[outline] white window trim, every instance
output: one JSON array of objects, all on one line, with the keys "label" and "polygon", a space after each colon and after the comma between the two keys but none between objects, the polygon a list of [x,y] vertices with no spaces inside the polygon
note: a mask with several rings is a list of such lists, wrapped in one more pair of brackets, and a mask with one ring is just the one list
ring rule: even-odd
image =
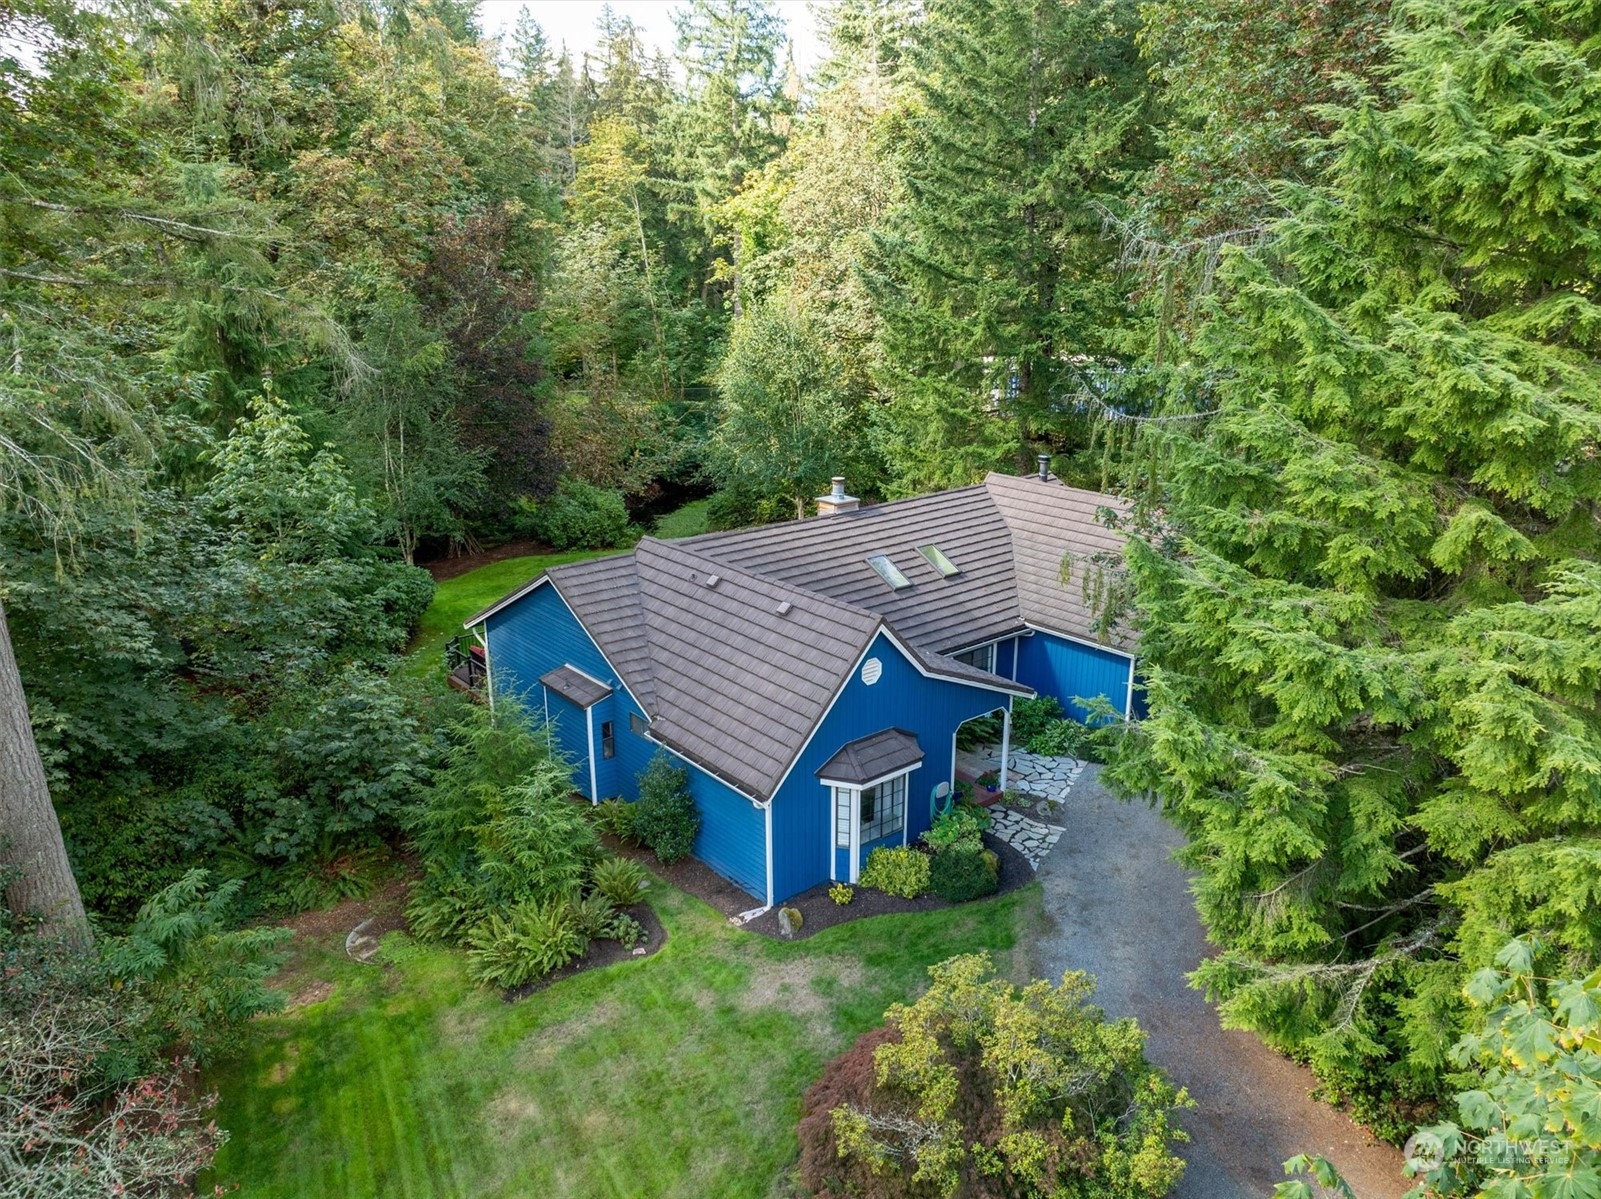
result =
[{"label": "white window trim", "polygon": [[[906,779],[901,815],[902,846],[907,843],[911,801],[909,776],[923,764],[921,760],[914,765],[859,783],[827,779],[818,780],[828,789],[829,804],[828,835],[831,881],[838,881],[837,854],[840,848],[848,848],[848,882],[853,885],[859,882],[861,863],[862,832],[861,821],[861,792],[900,778]],[[841,791],[849,794],[849,846],[841,847],[837,844],[838,810]]]}]

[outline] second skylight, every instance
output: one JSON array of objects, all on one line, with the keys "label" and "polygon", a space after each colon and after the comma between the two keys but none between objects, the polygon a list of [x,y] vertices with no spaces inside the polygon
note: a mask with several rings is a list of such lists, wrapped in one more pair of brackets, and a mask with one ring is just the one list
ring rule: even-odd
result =
[{"label": "second skylight", "polygon": [[960,573],[958,569],[937,545],[931,543],[916,547],[918,551],[941,576],[950,577]]}]

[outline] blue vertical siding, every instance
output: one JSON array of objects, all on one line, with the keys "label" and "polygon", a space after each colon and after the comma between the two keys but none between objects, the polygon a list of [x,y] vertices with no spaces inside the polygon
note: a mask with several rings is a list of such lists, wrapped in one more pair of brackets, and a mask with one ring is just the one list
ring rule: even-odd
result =
[{"label": "blue vertical siding", "polygon": [[766,895],[766,841],[764,812],[724,783],[690,764],[689,768],[690,790],[702,818],[701,827],[694,844],[694,856],[763,903]]},{"label": "blue vertical siding", "polygon": [[584,710],[555,692],[540,688],[544,693],[544,710],[548,715],[553,746],[573,765],[573,788],[590,799],[590,776],[588,759],[587,728]]},{"label": "blue vertical siding", "polygon": [[995,673],[1004,678],[1011,679],[1015,677],[1019,641],[1017,637],[997,643],[996,654]]},{"label": "blue vertical siding", "polygon": [[[638,798],[638,777],[662,748],[632,730],[630,716],[645,716],[617,674],[552,584],[545,584],[490,618],[487,625],[493,684],[497,698],[511,698],[523,703],[532,719],[544,720],[547,698],[538,678],[558,666],[569,664],[613,687],[613,695],[594,706],[597,798],[619,796],[630,801]],[[702,827],[695,846],[695,856],[762,901],[766,891],[766,845],[764,812],[714,777],[676,757],[675,762],[688,766],[691,792],[702,815]],[[583,711],[554,693],[548,696],[553,738],[558,750],[575,763],[574,788],[587,795],[589,788],[587,733]],[[616,754],[610,761],[601,757],[600,724],[609,719],[615,724]]]},{"label": "blue vertical siding", "polygon": [[914,732],[925,755],[923,763],[908,779],[907,840],[914,841],[931,825],[931,791],[936,784],[951,780],[955,730],[962,721],[1008,705],[1008,694],[924,676],[881,634],[867,653],[881,662],[882,673],[871,687],[863,682],[857,668],[801,755],[773,802],[775,901],[781,901],[830,879],[830,856],[833,850],[832,795],[817,779],[815,771],[845,743],[894,726]]},{"label": "blue vertical siding", "polygon": [[1037,632],[1021,640],[1018,679],[1041,694],[1057,697],[1069,714],[1080,720],[1086,719],[1087,709],[1073,702],[1075,697],[1087,699],[1104,696],[1120,711],[1124,711],[1128,696],[1129,673],[1133,663],[1128,657],[1045,632]]},{"label": "blue vertical siding", "polygon": [[486,621],[493,690],[497,699],[512,699],[524,705],[533,719],[544,720],[548,705],[554,743],[574,764],[575,788],[587,796],[590,789],[587,734],[583,711],[552,692],[547,698],[539,677],[558,666],[570,665],[612,687],[615,693],[595,706],[594,715],[597,759],[600,752],[600,721],[610,719],[618,725],[618,758],[596,762],[597,799],[620,793],[631,780],[622,762],[628,710],[638,711],[615,671],[553,586],[546,583]]}]

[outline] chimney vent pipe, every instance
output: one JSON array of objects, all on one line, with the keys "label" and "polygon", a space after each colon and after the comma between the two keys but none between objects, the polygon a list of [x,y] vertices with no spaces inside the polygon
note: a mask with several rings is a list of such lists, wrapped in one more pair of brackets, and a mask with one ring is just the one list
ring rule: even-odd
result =
[{"label": "chimney vent pipe", "polygon": [[831,490],[827,495],[816,497],[816,510],[818,515],[826,516],[858,510],[860,503],[858,498],[847,495],[845,489],[845,477],[835,475],[831,480]]},{"label": "chimney vent pipe", "polygon": [[1041,481],[1048,481],[1050,477],[1050,455],[1042,453],[1037,455],[1038,465],[1038,479]]}]

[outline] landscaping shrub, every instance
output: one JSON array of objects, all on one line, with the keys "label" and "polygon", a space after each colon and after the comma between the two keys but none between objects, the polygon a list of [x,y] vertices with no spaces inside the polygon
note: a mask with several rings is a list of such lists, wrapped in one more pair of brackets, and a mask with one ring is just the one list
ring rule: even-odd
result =
[{"label": "landscaping shrub", "polygon": [[1071,720],[1059,719],[1049,723],[1022,745],[1031,753],[1048,756],[1077,755],[1074,751],[1080,739],[1074,734],[1083,727]]},{"label": "landscaping shrub", "polygon": [[1014,700],[1012,710],[1012,739],[1015,744],[1028,748],[1034,739],[1045,731],[1047,727],[1063,718],[1064,714],[1061,704],[1056,698],[1049,696]]},{"label": "landscaping shrub", "polygon": [[521,713],[504,704],[495,715],[474,708],[452,732],[452,745],[426,799],[411,812],[410,824],[425,876],[414,888],[407,912],[416,935],[433,939],[455,939],[487,917],[531,900],[565,901],[580,892],[601,852],[596,834],[583,809],[570,802],[571,782],[567,764],[551,756],[543,738],[526,727]]},{"label": "landscaping shrub", "polygon": [[468,933],[468,974],[477,983],[504,989],[515,988],[560,968],[584,953],[588,942],[578,927],[570,904],[557,898],[522,902],[503,914],[492,914]]},{"label": "landscaping shrub", "polygon": [[610,834],[625,842],[638,843],[635,827],[635,805],[619,799],[607,799],[591,808],[591,817],[598,830]]},{"label": "landscaping shrub", "polygon": [[802,1100],[800,1180],[810,1194],[868,1199],[1002,1194],[1020,1199],[1066,1194],[1104,1199],[1156,1199],[1170,1191],[1184,1167],[1170,1146],[1181,1137],[1170,1116],[1189,1101],[1143,1058],[1144,1035],[1132,1020],[1108,1021],[1089,1002],[1094,982],[1084,973],[1067,973],[1058,987],[1040,979],[1020,989],[998,977],[987,954],[957,956],[930,968],[932,986],[913,1004],[891,1006],[885,1023],[831,1063]]},{"label": "landscaping shrub", "polygon": [[634,834],[641,843],[649,847],[664,864],[672,864],[690,855],[701,822],[700,815],[688,790],[689,780],[687,770],[677,766],[664,754],[658,754],[639,778],[639,799],[635,805]]},{"label": "landscaping shrub", "polygon": [[838,906],[845,906],[850,904],[854,897],[854,890],[850,885],[843,883],[834,883],[829,889],[828,893],[831,900]]},{"label": "landscaping shrub", "polygon": [[622,495],[617,492],[599,488],[580,480],[568,478],[560,482],[554,495],[545,500],[525,505],[525,525],[532,535],[559,550],[576,549],[605,549],[626,544],[629,536],[628,514]]},{"label": "landscaping shrub", "polygon": [[929,867],[929,891],[950,902],[964,902],[995,893],[998,888],[998,860],[978,843],[963,842],[936,853]]},{"label": "landscaping shrub", "polygon": [[981,834],[991,826],[991,816],[985,809],[970,804],[960,803],[935,818],[931,828],[923,834],[922,841],[937,853],[968,842],[975,847],[981,846]]},{"label": "landscaping shrub", "polygon": [[196,868],[156,894],[141,907],[127,934],[111,940],[103,948],[105,965],[117,989],[130,994],[137,989],[148,1006],[146,1026],[154,1050],[181,1053],[201,1065],[233,1046],[243,1026],[254,1016],[281,1008],[283,997],[265,984],[283,960],[278,947],[291,936],[288,929],[268,926],[237,928],[236,902],[244,882],[235,879],[213,886],[206,870]]},{"label": "landscaping shrub", "polygon": [[860,874],[859,885],[909,899],[916,898],[928,889],[930,874],[930,857],[911,847],[878,848],[870,854]]},{"label": "landscaping shrub", "polygon": [[605,934],[607,938],[617,941],[625,949],[632,950],[645,940],[645,929],[634,917],[625,913],[618,913],[613,918]]},{"label": "landscaping shrub", "polygon": [[1102,700],[1092,705],[1089,724],[1065,716],[1059,702],[1050,696],[1014,702],[1013,741],[1030,753],[1046,756],[1071,756],[1085,761],[1104,762],[1108,754],[1112,730],[1104,725],[1121,718],[1121,714]]},{"label": "landscaping shrub", "polygon": [[592,871],[591,880],[594,887],[618,907],[627,907],[639,902],[649,883],[649,877],[644,868],[628,858],[606,858],[596,864]]},{"label": "landscaping shrub", "polygon": [[587,940],[600,939],[607,936],[616,913],[612,900],[604,893],[597,890],[569,903],[575,927]]}]

